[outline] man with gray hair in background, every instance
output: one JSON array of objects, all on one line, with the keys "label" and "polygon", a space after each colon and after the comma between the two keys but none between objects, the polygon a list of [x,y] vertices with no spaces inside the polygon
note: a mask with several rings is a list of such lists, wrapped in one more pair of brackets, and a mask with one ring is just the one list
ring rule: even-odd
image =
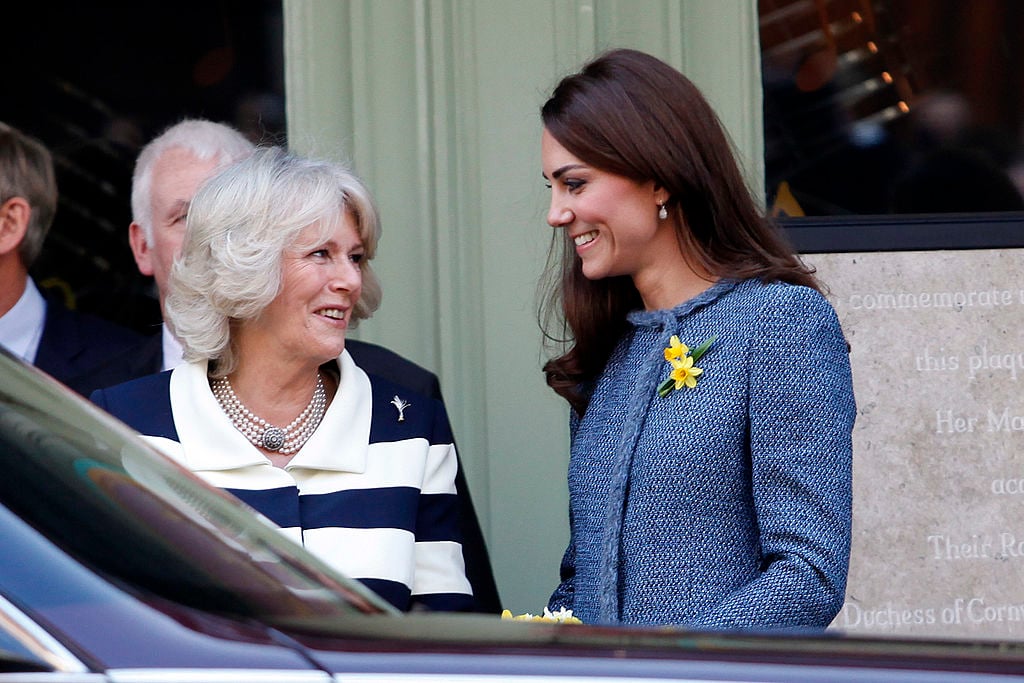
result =
[{"label": "man with gray hair in background", "polygon": [[[256,147],[237,130],[224,124],[200,119],[187,119],[170,127],[145,146],[138,156],[133,177],[131,197],[133,220],[129,227],[129,242],[141,274],[153,276],[162,311],[171,267],[181,248],[189,205],[199,186],[219,170],[251,154]],[[89,391],[110,386],[145,375],[171,369],[182,362],[182,347],[164,322],[161,332],[134,348],[113,358],[86,379]],[[501,608],[487,550],[460,462],[455,482],[459,493],[463,554],[478,610],[498,614]],[[363,370],[443,401],[437,375],[383,347],[347,338],[344,347]]]},{"label": "man with gray hair in background", "polygon": [[[217,171],[251,154],[255,147],[240,133],[227,125],[202,119],[186,119],[168,128],[144,147],[138,155],[133,173],[131,196],[132,221],[129,227],[129,241],[139,272],[153,278],[162,313],[170,267],[181,248],[189,203],[200,185]],[[149,336],[127,351],[114,355],[81,379],[75,388],[85,394],[135,378],[173,368],[181,363],[181,346],[164,322],[160,327],[160,333]]]},{"label": "man with gray hair in background", "polygon": [[11,126],[0,122],[0,346],[75,389],[79,377],[110,356],[137,343],[139,335],[100,318],[70,310],[57,300],[46,298],[29,274],[29,269],[39,254],[56,213],[58,196],[52,156],[42,143]]},{"label": "man with gray hair in background", "polygon": [[[131,201],[133,220],[129,227],[129,241],[139,272],[154,278],[162,313],[171,266],[181,247],[189,204],[200,185],[217,171],[251,154],[255,146],[236,130],[224,124],[198,119],[188,119],[170,127],[143,148],[137,159],[132,181]],[[161,334],[160,363],[156,364],[155,347],[152,343],[145,358],[149,372],[171,369],[181,362],[182,347],[164,323]]]}]

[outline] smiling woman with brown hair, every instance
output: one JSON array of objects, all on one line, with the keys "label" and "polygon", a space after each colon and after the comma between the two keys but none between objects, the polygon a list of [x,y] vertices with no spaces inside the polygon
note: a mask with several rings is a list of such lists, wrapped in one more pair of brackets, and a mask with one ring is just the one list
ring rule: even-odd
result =
[{"label": "smiling woman with brown hair", "polygon": [[469,609],[474,605],[459,542],[455,477],[457,466],[450,426],[442,403],[360,369],[345,349],[347,330],[378,307],[381,289],[369,264],[379,237],[377,214],[368,191],[354,175],[340,165],[296,157],[276,148],[264,148],[214,176],[201,187],[190,204],[182,252],[171,270],[166,307],[167,321],[182,344],[186,363],[175,369],[94,393],[92,400],[129,424],[210,483],[234,493],[335,568],[366,583],[398,608]]},{"label": "smiling woman with brown hair", "polygon": [[548,607],[569,609],[585,622],[682,625],[698,628],[825,627],[843,603],[850,548],[852,433],[855,409],[846,343],[834,313],[813,278],[757,208],[744,183],[719,120],[695,86],[674,68],[642,52],[616,49],[562,80],[542,110],[541,163],[552,190],[548,224],[564,233],[555,243],[565,251],[553,280],[547,319],[561,319],[569,337],[568,348],[545,365],[548,384],[573,407],[569,483],[571,540],[562,565],[562,581]]}]

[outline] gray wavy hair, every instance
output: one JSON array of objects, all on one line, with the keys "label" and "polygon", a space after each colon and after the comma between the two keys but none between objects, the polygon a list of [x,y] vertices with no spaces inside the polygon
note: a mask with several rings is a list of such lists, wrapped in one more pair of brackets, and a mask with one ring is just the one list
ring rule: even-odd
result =
[{"label": "gray wavy hair", "polygon": [[232,325],[257,318],[281,290],[284,251],[296,245],[301,232],[309,226],[319,225],[322,240],[346,211],[353,219],[366,253],[360,264],[363,290],[352,312],[353,324],[372,315],[381,302],[381,286],[370,265],[381,234],[377,211],[368,189],[345,165],[300,157],[277,147],[266,147],[218,173],[202,185],[191,202],[181,254],[171,269],[166,307],[167,322],[183,346],[185,361],[209,360],[211,377],[226,376],[236,368],[237,358],[231,342]]},{"label": "gray wavy hair", "polygon": [[153,244],[152,198],[151,194],[153,169],[160,157],[168,150],[178,148],[186,150],[202,161],[216,159],[218,165],[226,166],[250,155],[256,147],[237,130],[225,124],[203,119],[186,119],[169,127],[145,146],[138,155],[133,172],[131,195],[131,204],[134,222],[141,226],[148,246]]}]

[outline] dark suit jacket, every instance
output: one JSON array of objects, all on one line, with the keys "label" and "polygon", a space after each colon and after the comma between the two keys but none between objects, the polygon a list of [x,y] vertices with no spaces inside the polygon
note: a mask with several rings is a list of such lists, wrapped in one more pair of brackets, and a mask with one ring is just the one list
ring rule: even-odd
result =
[{"label": "dark suit jacket", "polygon": [[143,376],[157,373],[162,370],[162,335],[159,333],[139,338],[134,345],[117,353],[109,355],[105,361],[87,371],[79,374],[66,384],[75,391],[87,397],[95,390],[113,386]]},{"label": "dark suit jacket", "polygon": [[[483,535],[459,458],[459,467],[456,477],[456,485],[459,495],[464,557],[466,564],[467,577],[472,585],[478,611],[499,614],[502,608]],[[345,346],[358,366],[366,372],[443,401],[438,379],[435,374],[381,346],[355,340],[346,340]],[[97,390],[146,375],[160,372],[163,366],[161,334],[155,334],[109,360],[89,373],[78,377],[74,389],[87,396]]]},{"label": "dark suit jacket", "polygon": [[43,331],[34,364],[38,368],[73,388],[79,377],[90,372],[109,358],[135,346],[143,339],[141,335],[98,317],[67,309],[60,301],[48,300]]}]

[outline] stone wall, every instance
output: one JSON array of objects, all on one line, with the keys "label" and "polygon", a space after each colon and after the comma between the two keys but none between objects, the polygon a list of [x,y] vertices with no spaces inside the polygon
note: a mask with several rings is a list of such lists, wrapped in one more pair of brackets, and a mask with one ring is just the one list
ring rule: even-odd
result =
[{"label": "stone wall", "polygon": [[854,436],[854,539],[846,604],[832,626],[850,632],[930,636],[1024,638],[1024,353],[1024,249],[815,255],[807,257],[827,287],[850,344],[858,413]]}]

